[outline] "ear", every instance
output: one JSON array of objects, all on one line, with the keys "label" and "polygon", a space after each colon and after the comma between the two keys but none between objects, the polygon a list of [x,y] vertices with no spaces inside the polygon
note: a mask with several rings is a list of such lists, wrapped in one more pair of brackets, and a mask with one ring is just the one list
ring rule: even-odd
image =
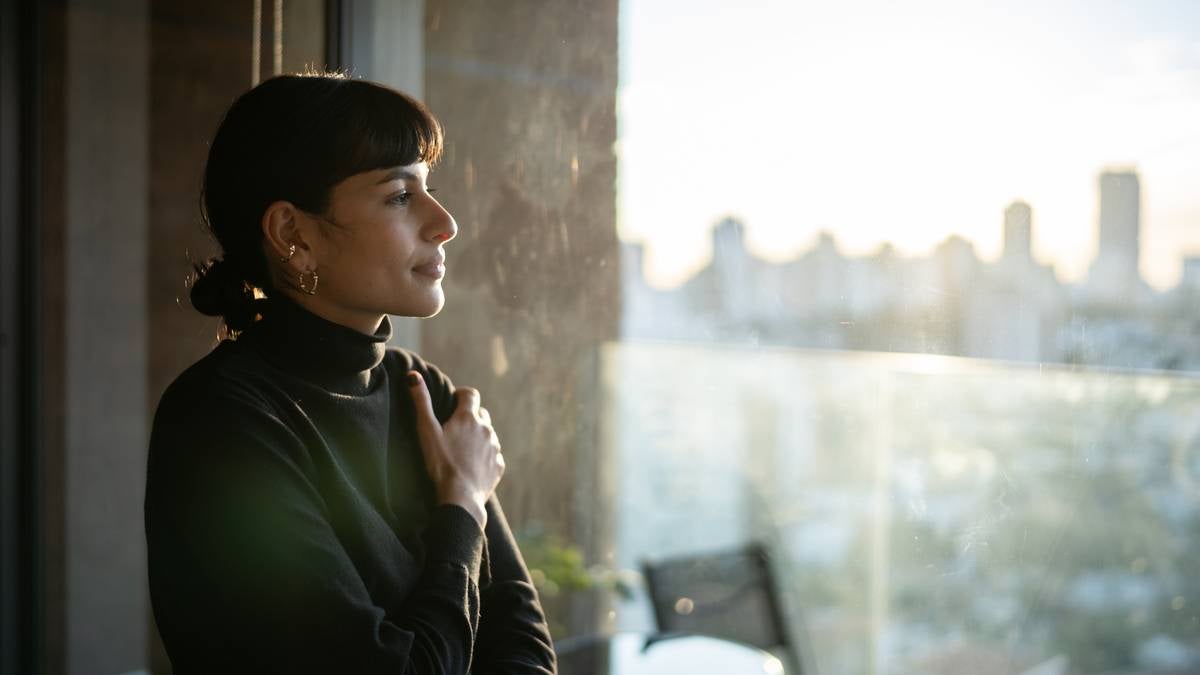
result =
[{"label": "ear", "polygon": [[[268,257],[268,265],[274,260],[283,261],[285,265],[302,271],[316,267],[311,244],[316,233],[311,231],[307,219],[299,218],[299,210],[290,202],[281,200],[271,203],[264,212],[261,223],[264,236],[265,253]],[[291,253],[294,245],[295,252]]]}]

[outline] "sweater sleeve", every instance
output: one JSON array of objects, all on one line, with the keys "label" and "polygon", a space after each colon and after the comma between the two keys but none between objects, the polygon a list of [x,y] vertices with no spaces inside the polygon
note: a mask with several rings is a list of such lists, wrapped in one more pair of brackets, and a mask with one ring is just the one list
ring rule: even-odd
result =
[{"label": "sweater sleeve", "polygon": [[[474,671],[480,675],[551,675],[557,672],[555,654],[548,624],[530,575],[497,496],[493,494],[486,505],[487,515],[485,551],[488,579],[482,586],[480,623],[477,638]],[[432,364],[420,364],[418,369],[423,370],[432,395],[436,413],[443,422],[452,414],[455,405],[454,388],[448,377]]]},{"label": "sweater sleeve", "polygon": [[335,533],[320,494],[307,477],[303,444],[275,415],[251,403],[230,400],[225,392],[165,396],[157,414],[151,437],[145,510],[152,606],[176,673],[275,673],[466,674],[470,667],[480,612],[478,577],[483,541],[482,529],[463,508],[447,505],[434,510],[426,538],[423,564],[414,558],[396,562],[412,583],[411,593],[398,611],[387,612],[374,604],[365,584]]},{"label": "sweater sleeve", "polygon": [[486,533],[489,552],[491,583],[482,593],[482,610],[476,646],[477,673],[490,675],[550,675],[557,673],[555,652],[546,619],[526,566],[497,497],[493,495],[488,503]]}]

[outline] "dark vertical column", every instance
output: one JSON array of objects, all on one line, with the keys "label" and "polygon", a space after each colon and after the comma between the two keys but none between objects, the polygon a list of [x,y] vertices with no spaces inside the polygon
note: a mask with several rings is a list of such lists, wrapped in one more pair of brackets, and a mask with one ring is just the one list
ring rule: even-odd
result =
[{"label": "dark vertical column", "polygon": [[0,6],[0,673],[42,673],[43,598],[41,572],[41,438],[38,430],[39,372],[38,274],[37,181],[38,98],[41,55],[42,6],[32,3],[5,3]]},{"label": "dark vertical column", "polygon": [[42,61],[39,79],[39,158],[37,170],[39,211],[37,225],[40,229],[37,255],[40,267],[35,277],[40,286],[36,326],[40,332],[36,362],[40,372],[38,403],[42,406],[37,422],[40,439],[42,489],[40,530],[42,563],[39,589],[43,595],[43,609],[39,627],[42,633],[41,653],[43,672],[52,674],[65,673],[66,631],[64,531],[65,527],[64,472],[65,450],[65,360],[61,356],[65,350],[65,205],[61,197],[65,188],[65,109],[66,105],[65,70],[65,2],[47,2],[42,19]]},{"label": "dark vertical column", "polygon": [[[590,563],[603,563],[607,547],[607,513],[612,512],[595,480],[607,459],[600,456],[596,432],[601,402],[595,367],[599,345],[617,336],[619,316],[619,256],[615,209],[618,4],[617,0],[503,3],[428,1],[426,7],[425,100],[447,129],[446,155],[430,180],[460,225],[460,236],[448,245],[447,309],[423,325],[422,352],[462,384],[479,388],[505,448],[509,469],[499,491],[516,528],[536,520],[583,549]],[[587,612],[571,619],[563,607],[555,607],[550,617],[557,630],[586,630]]]}]

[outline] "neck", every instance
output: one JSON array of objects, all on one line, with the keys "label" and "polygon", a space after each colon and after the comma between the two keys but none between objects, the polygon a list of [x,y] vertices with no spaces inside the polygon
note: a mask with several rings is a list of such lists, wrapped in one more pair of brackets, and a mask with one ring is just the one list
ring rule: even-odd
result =
[{"label": "neck", "polygon": [[360,395],[370,390],[376,370],[386,355],[387,342],[391,335],[390,323],[385,315],[374,334],[367,334],[355,328],[319,315],[295,301],[291,295],[278,294],[262,304],[262,319],[250,327],[238,339],[257,349],[264,358],[291,375],[311,382],[327,390],[345,394]]},{"label": "neck", "polygon": [[338,306],[331,303],[319,295],[309,295],[286,287],[281,292],[293,302],[311,313],[331,322],[347,327],[369,336],[377,333],[385,315],[380,313],[361,312]]}]

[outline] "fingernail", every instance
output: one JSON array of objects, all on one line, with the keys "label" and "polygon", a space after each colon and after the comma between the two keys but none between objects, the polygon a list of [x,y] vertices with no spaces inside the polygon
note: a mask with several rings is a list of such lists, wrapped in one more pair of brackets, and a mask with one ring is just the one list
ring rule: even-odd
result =
[{"label": "fingernail", "polygon": [[410,371],[407,377],[409,386],[412,387],[416,386],[420,384],[421,380],[420,376],[415,372]]}]

